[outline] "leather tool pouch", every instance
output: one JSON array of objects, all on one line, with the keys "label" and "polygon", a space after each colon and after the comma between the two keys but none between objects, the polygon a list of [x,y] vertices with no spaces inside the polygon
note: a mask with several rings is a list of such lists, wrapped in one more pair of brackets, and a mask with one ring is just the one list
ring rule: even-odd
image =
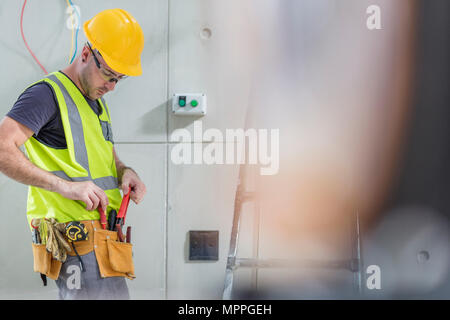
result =
[{"label": "leather tool pouch", "polygon": [[107,240],[108,254],[111,266],[114,271],[120,272],[128,274],[134,274],[134,267],[132,257],[132,244],[109,240]]},{"label": "leather tool pouch", "polygon": [[62,263],[52,258],[52,254],[47,251],[45,245],[41,244],[36,244],[32,243],[33,256],[34,262],[34,271],[43,274],[52,279],[55,280],[58,278]]},{"label": "leather tool pouch", "polygon": [[[82,221],[87,227],[89,236],[88,240],[74,242],[75,247],[81,256],[86,254],[94,250],[99,267],[100,273],[102,277],[126,277],[130,279],[136,278],[134,271],[134,266],[132,254],[133,245],[130,243],[126,243],[118,241],[117,231],[103,230],[99,221]],[[45,275],[54,280],[58,279],[62,263],[54,259],[51,253],[47,252],[45,245],[32,243],[34,262],[34,271]],[[68,252],[69,255],[76,256],[72,249],[72,252]]]},{"label": "leather tool pouch", "polygon": [[101,276],[105,277],[124,276],[130,279],[134,279],[136,277],[134,273],[134,267],[132,253],[133,245],[130,243],[126,243],[118,241],[117,232],[97,228],[94,232],[94,248],[99,266]]}]

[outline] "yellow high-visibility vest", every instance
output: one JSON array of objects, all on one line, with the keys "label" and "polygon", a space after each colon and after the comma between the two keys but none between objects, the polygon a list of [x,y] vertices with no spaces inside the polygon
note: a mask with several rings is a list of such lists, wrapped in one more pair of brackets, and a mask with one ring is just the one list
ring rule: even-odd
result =
[{"label": "yellow high-visibility vest", "polygon": [[[89,105],[79,89],[67,76],[60,72],[54,72],[37,82],[44,81],[50,85],[54,92],[60,112],[67,145],[64,149],[50,147],[33,137],[26,141],[25,146],[28,157],[33,164],[42,169],[50,172],[68,181],[91,181],[104,190],[109,200],[108,213],[110,208],[118,211],[122,199],[118,185],[117,173],[113,151],[111,122],[108,108],[103,98],[98,100],[102,112],[98,116]],[[34,218],[54,218],[59,222],[90,220],[99,220],[99,210],[88,211],[84,202],[65,198],[58,193],[49,191],[38,187],[30,186],[28,191],[27,212],[28,223]]]}]

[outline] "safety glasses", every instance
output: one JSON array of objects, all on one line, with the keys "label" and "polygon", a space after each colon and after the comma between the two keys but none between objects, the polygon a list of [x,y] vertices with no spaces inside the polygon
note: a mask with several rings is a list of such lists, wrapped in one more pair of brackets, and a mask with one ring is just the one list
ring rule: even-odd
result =
[{"label": "safety glasses", "polygon": [[[102,77],[105,81],[118,83],[118,82],[127,78],[129,76],[124,75],[119,77],[114,77],[109,70],[105,69],[97,58],[95,53],[88,42],[86,43],[93,56],[96,65],[99,70]],[[101,56],[100,52],[97,53]]]}]

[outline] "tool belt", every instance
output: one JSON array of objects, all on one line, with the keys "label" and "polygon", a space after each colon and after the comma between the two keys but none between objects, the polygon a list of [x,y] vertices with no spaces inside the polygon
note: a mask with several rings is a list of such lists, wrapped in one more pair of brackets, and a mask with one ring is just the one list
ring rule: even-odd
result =
[{"label": "tool belt", "polygon": [[[76,256],[76,252],[81,256],[94,251],[99,267],[101,277],[126,277],[129,279],[135,279],[132,251],[133,244],[129,243],[118,241],[118,232],[104,229],[98,220],[80,221],[85,225],[89,239],[70,243],[76,248],[72,250],[67,249],[67,255]],[[45,244],[32,243],[34,262],[34,271],[46,276],[54,280],[58,279],[62,264],[65,259],[62,259],[48,251]],[[64,235],[66,241],[70,240]]]}]

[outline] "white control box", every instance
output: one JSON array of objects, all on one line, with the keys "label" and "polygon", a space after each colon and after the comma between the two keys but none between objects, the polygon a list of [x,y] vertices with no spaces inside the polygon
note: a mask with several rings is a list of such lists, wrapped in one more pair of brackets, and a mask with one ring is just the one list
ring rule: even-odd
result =
[{"label": "white control box", "polygon": [[206,114],[207,102],[206,95],[201,93],[178,93],[173,95],[172,100],[172,111],[174,115],[181,116],[202,116]]}]

